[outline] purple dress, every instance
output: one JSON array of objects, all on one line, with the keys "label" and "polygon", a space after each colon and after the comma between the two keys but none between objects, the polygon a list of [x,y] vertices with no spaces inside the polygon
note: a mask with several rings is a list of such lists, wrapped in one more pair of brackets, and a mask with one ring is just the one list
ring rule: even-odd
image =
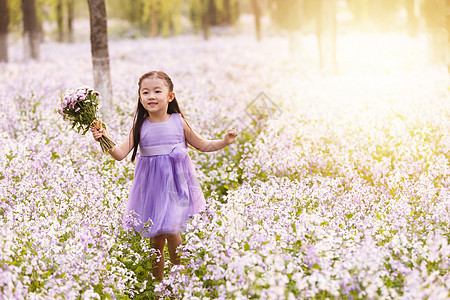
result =
[{"label": "purple dress", "polygon": [[[173,113],[168,120],[158,123],[153,123],[146,119],[142,125],[139,148],[139,155],[136,162],[134,180],[125,213],[125,219],[131,215],[135,217],[133,227],[144,236],[153,237],[163,234],[176,234],[185,230],[187,221],[205,207],[205,199],[196,177],[194,167],[187,152],[181,114]],[[145,226],[148,221],[149,227]]]}]

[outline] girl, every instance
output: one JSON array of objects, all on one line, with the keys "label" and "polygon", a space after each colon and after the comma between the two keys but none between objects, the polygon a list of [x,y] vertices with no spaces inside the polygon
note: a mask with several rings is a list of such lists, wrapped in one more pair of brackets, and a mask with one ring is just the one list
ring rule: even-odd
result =
[{"label": "girl", "polygon": [[[152,71],[141,76],[139,80],[138,101],[132,129],[127,139],[119,146],[115,146],[108,151],[112,157],[119,161],[123,159],[133,150],[131,161],[135,160],[139,148],[139,154],[136,165],[134,181],[129,197],[125,215],[136,215],[139,224],[135,226],[136,230],[141,231],[143,236],[150,237],[154,248],[159,250],[161,257],[153,269],[153,275],[159,280],[163,280],[164,258],[164,246],[167,239],[170,260],[175,264],[181,264],[176,252],[177,247],[182,243],[180,232],[185,229],[187,221],[204,207],[205,200],[194,171],[193,165],[187,152],[187,143],[204,153],[219,150],[234,142],[237,132],[229,129],[225,132],[223,140],[206,140],[199,136],[190,126],[184,117],[179,107],[173,91],[173,83],[166,73],[159,71]],[[103,130],[92,129],[94,139],[97,140],[102,136]],[[150,229],[143,225],[150,224]]]}]

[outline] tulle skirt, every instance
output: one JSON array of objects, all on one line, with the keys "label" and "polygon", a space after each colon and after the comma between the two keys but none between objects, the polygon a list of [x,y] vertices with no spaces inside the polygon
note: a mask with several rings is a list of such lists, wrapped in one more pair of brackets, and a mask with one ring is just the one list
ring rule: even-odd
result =
[{"label": "tulle skirt", "polygon": [[186,149],[175,147],[169,155],[145,156],[138,156],[136,164],[135,173],[133,185],[130,193],[126,210],[124,216],[124,223],[129,227],[133,227],[144,236],[151,238],[163,234],[176,234],[184,231],[188,222],[193,215],[201,211],[205,205],[205,199],[195,174],[194,168]]}]

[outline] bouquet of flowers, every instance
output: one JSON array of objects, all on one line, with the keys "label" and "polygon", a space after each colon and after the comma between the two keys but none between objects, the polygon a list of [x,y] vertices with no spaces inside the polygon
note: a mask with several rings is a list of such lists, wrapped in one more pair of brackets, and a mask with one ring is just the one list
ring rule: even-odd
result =
[{"label": "bouquet of flowers", "polygon": [[63,116],[64,120],[69,120],[72,124],[72,128],[77,130],[77,132],[84,134],[91,128],[99,129],[103,128],[105,129],[105,133],[99,140],[103,152],[105,152],[116,144],[109,138],[109,134],[106,130],[106,126],[102,122],[97,116],[99,97],[99,93],[88,87],[81,87],[73,91],[68,91],[65,95],[61,95],[61,105],[57,112]]}]

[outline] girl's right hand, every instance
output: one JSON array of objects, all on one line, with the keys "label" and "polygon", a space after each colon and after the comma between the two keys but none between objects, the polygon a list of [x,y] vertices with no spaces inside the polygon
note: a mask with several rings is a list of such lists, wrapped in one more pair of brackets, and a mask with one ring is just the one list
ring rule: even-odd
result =
[{"label": "girl's right hand", "polygon": [[103,128],[99,129],[100,130],[93,128],[91,128],[91,131],[93,135],[93,137],[97,142],[102,137],[103,133]]}]

